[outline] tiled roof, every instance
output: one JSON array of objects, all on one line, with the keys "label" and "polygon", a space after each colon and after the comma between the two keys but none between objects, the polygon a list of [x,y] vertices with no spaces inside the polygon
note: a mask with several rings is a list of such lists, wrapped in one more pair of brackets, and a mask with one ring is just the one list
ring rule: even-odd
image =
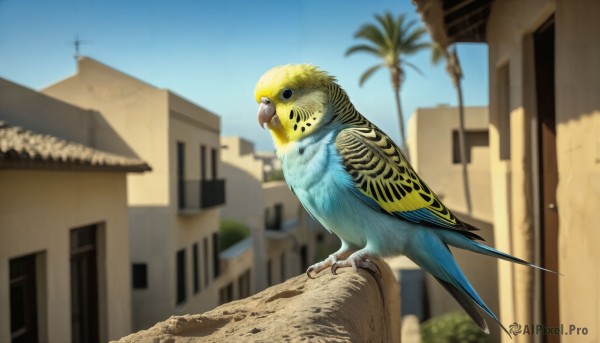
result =
[{"label": "tiled roof", "polygon": [[150,166],[142,160],[123,156],[98,150],[79,143],[69,141],[46,134],[39,133],[19,127],[11,126],[0,120],[0,168],[39,169],[101,170],[131,172],[142,172],[151,170]]}]

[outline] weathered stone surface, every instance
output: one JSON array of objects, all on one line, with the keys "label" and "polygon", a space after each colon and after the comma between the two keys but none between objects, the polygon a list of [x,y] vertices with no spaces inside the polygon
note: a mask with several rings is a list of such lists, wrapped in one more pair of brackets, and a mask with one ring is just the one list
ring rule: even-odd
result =
[{"label": "weathered stone surface", "polygon": [[316,279],[308,279],[304,274],[267,289],[251,297],[225,304],[203,314],[180,316],[174,316],[163,322],[158,323],[152,328],[132,334],[121,339],[120,343],[147,342],[317,342],[398,342],[400,337],[399,298],[399,288],[387,264],[378,262],[383,275],[381,281],[362,269],[355,273],[350,269],[341,269],[336,277],[327,270],[322,272]]}]

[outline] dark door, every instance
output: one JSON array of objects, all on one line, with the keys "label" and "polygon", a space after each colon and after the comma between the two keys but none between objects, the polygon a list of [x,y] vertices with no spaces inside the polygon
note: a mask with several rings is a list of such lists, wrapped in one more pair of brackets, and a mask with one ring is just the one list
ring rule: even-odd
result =
[{"label": "dark door", "polygon": [[[543,267],[558,271],[558,209],[556,205],[556,191],[558,183],[558,173],[556,153],[555,87],[555,32],[554,18],[551,18],[534,33],[535,66],[538,118],[539,174],[541,232],[542,260]],[[543,303],[542,308],[543,324],[550,327],[555,327],[559,325],[559,311],[558,280],[557,275],[545,272],[542,281]],[[548,342],[559,342],[559,336],[544,336]]]},{"label": "dark door", "polygon": [[36,281],[35,262],[35,255],[30,255],[21,258],[11,259],[9,264],[10,284],[10,317],[11,339],[12,343],[23,343],[38,342],[37,321]]},{"label": "dark door", "polygon": [[90,343],[99,341],[98,300],[98,279],[96,226],[89,226],[82,228],[71,230],[71,285],[72,339],[73,343],[83,342]]}]

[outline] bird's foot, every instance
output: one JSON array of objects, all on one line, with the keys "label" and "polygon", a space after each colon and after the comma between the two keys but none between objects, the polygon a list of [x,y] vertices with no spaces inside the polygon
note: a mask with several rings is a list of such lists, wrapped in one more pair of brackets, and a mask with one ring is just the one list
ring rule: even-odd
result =
[{"label": "bird's foot", "polygon": [[321,272],[321,271],[330,267],[337,262],[339,258],[345,258],[350,253],[346,251],[340,251],[333,254],[329,255],[329,257],[323,261],[312,265],[306,271],[307,276],[313,280],[317,274]]},{"label": "bird's foot", "polygon": [[331,266],[331,270],[332,274],[337,275],[337,271],[339,268],[352,267],[355,272],[357,272],[359,267],[368,270],[378,278],[381,279],[382,277],[381,271],[377,265],[369,259],[369,256],[365,255],[357,254],[353,254],[345,260],[333,262]]}]

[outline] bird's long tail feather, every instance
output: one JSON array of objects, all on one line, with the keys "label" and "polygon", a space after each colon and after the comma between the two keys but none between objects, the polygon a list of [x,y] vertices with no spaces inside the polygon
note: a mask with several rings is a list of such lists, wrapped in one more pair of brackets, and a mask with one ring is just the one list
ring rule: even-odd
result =
[{"label": "bird's long tail feather", "polygon": [[559,274],[555,271],[550,270],[533,264],[506,253],[502,252],[476,241],[467,238],[454,232],[445,231],[439,233],[445,243],[458,248],[493,257],[505,260],[511,262],[531,267],[552,273]]},{"label": "bird's long tail feather", "polygon": [[489,307],[484,302],[473,288],[460,269],[447,245],[439,236],[424,231],[415,234],[412,239],[410,249],[404,253],[418,265],[433,275],[442,285],[456,300],[479,327],[483,332],[490,333],[485,320],[475,307],[479,307],[487,314],[510,336],[510,334]]}]

